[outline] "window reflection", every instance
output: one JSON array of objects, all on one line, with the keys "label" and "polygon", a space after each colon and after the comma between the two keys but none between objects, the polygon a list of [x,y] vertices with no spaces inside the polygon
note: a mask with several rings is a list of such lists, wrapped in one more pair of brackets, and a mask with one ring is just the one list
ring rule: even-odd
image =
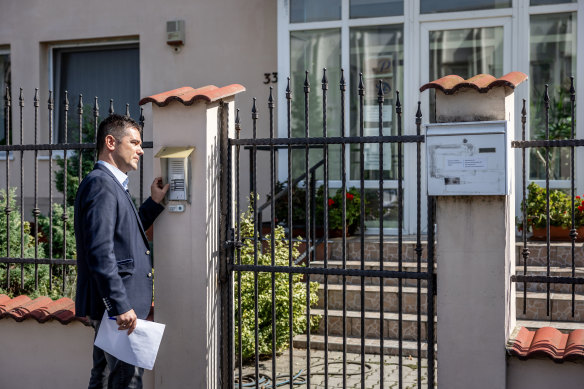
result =
[{"label": "window reflection", "polygon": [[[376,26],[350,29],[351,94],[350,105],[350,135],[355,136],[360,135],[359,120],[359,100],[358,96],[359,74],[363,73],[365,91],[363,115],[364,119],[363,136],[379,136],[379,108],[377,100],[378,87],[380,81],[385,95],[382,112],[383,118],[383,135],[392,135],[397,134],[397,122],[395,118],[395,108],[396,90],[403,91],[403,26]],[[364,180],[376,180],[380,179],[379,164],[379,144],[365,144],[365,161]],[[384,144],[383,151],[383,179],[397,179],[397,145]],[[350,180],[360,180],[360,145],[352,145],[350,159]],[[403,104],[404,97],[402,92],[401,100]]]},{"label": "window reflection", "polygon": [[[305,71],[309,72],[310,93],[309,98],[309,137],[323,137],[323,95],[322,86],[323,68],[327,67],[327,77],[329,84],[327,92],[327,136],[340,136],[341,108],[339,84],[341,64],[341,37],[339,29],[324,29],[326,30],[296,31],[290,33],[290,68],[291,74],[292,104],[291,127],[292,137],[305,137],[305,114],[304,91]],[[329,150],[329,179],[340,179],[341,155],[340,145],[330,145]],[[292,159],[294,176],[305,173],[305,150],[293,150]],[[322,148],[312,148],[310,152],[310,167],[322,159]],[[322,179],[322,168],[317,171],[317,178]]]},{"label": "window reflection", "polygon": [[393,16],[403,15],[403,4],[404,0],[350,0],[350,18],[363,18],[370,17]]},{"label": "window reflection", "polygon": [[[543,102],[545,84],[549,85],[550,106],[549,117],[549,134],[551,139],[565,139],[570,137],[571,129],[571,113],[569,92],[570,76],[576,73],[576,15],[571,13],[547,15],[532,15],[530,22],[530,134],[532,139],[545,139],[545,112]],[[563,149],[553,148],[550,152],[550,179],[568,179],[570,175],[569,149]],[[545,149],[532,149],[530,163],[530,179],[545,179]]]},{"label": "window reflection", "polygon": [[[489,27],[485,28],[461,29],[454,30],[430,31],[429,39],[430,43],[430,75],[429,80],[435,80],[444,76],[454,74],[466,79],[482,73],[499,77],[503,75],[503,27]],[[430,95],[430,121],[435,123],[435,94],[433,91]]]},{"label": "window reflection", "polygon": [[537,5],[555,4],[572,3],[576,3],[576,0],[530,0],[530,5],[534,6]]},{"label": "window reflection", "polygon": [[505,8],[511,7],[511,0],[439,0],[441,1],[433,0],[420,0],[420,9],[422,14],[427,13],[450,12],[454,12],[478,10],[488,9]]},{"label": "window reflection", "polygon": [[316,21],[339,20],[341,17],[341,0],[290,0],[290,22],[293,23],[312,22]]}]

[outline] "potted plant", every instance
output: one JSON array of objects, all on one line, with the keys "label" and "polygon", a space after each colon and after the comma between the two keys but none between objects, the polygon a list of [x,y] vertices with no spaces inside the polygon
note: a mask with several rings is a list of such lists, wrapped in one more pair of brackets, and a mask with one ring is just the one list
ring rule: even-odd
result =
[{"label": "potted plant", "polygon": [[[304,232],[306,217],[306,193],[305,189],[294,186],[292,194],[292,223],[293,227],[292,236],[304,236]],[[337,189],[334,195],[327,197],[328,211],[328,223],[329,237],[338,237],[342,235],[343,224],[342,217],[342,199],[343,193],[342,189]],[[349,188],[346,192],[346,217],[347,235],[354,234],[359,226],[360,207],[361,203],[359,190],[355,188]],[[321,237],[323,234],[324,218],[324,187],[322,186],[317,189],[314,201],[315,207],[314,218],[314,222],[316,229],[316,237]],[[276,202],[275,213],[276,220],[278,224],[288,228],[288,196],[287,194]],[[286,183],[277,183],[276,188],[277,192],[285,188]],[[309,200],[312,205],[313,200]]]},{"label": "potted plant", "polygon": [[[338,237],[342,236],[343,228],[343,189],[337,189],[334,195],[327,198],[328,210],[328,237]],[[360,224],[361,204],[360,192],[356,188],[352,187],[346,191],[346,234],[350,235],[354,234]],[[316,201],[316,221],[318,225],[324,226],[324,190],[321,186],[317,192]]]},{"label": "potted plant", "polygon": [[[533,182],[528,187],[529,192],[526,201],[526,222],[520,219],[516,222],[520,232],[524,228],[532,232],[532,239],[537,240],[546,240],[546,234],[547,222],[546,211],[547,207],[546,202],[546,190]],[[549,195],[550,201],[549,211],[550,227],[550,239],[561,241],[570,241],[570,235],[569,234],[572,227],[572,201],[571,196],[559,190],[551,190]],[[584,241],[584,201],[582,196],[575,196],[574,201],[574,227],[578,233],[577,241]],[[522,201],[522,210],[524,205]]]}]

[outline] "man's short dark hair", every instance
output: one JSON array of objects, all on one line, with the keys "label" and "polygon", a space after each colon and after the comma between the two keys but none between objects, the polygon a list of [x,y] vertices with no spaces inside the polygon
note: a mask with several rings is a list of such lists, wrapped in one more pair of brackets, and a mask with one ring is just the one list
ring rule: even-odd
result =
[{"label": "man's short dark hair", "polygon": [[135,128],[141,133],[143,128],[134,120],[129,117],[116,114],[112,114],[102,121],[98,127],[96,141],[96,147],[98,154],[102,151],[105,145],[105,139],[107,135],[112,135],[117,140],[119,140],[126,135],[129,128]]}]

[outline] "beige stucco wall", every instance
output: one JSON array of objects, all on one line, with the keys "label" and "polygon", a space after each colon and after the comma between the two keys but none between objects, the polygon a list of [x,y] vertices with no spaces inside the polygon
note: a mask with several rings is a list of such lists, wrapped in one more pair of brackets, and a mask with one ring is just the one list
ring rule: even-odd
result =
[{"label": "beige stucco wall", "polygon": [[515,357],[509,357],[507,363],[507,389],[538,389],[561,388],[581,388],[584,384],[584,362],[580,360],[572,362],[567,361],[562,363],[556,363],[548,358],[534,358],[523,361]]},{"label": "beige stucco wall", "polygon": [[[0,319],[0,388],[33,388],[44,389],[67,388],[80,388],[87,387],[92,363],[92,346],[94,334],[93,328],[84,325],[76,321],[65,326],[57,321],[51,321],[41,324],[34,320],[29,319],[22,322],[17,322],[10,318]],[[153,389],[153,372],[146,371],[144,377],[144,389]]]},{"label": "beige stucco wall", "polygon": [[486,389],[505,388],[505,361],[504,346],[514,325],[515,293],[509,286],[509,279],[514,270],[514,237],[507,232],[512,231],[514,201],[508,196],[452,196],[448,197],[438,197],[436,213],[437,231],[437,314],[438,382],[443,386],[452,389],[482,388]]},{"label": "beige stucco wall", "polygon": [[[165,334],[160,349],[156,367],[155,380],[157,388],[219,388],[219,343],[220,317],[218,269],[219,263],[219,208],[220,204],[219,181],[219,104],[199,102],[191,106],[185,106],[178,102],[173,102],[166,107],[153,107],[155,153],[163,146],[195,146],[191,157],[191,202],[178,202],[186,206],[183,213],[162,212],[154,225],[155,295],[155,320],[166,324]],[[229,127],[233,133],[234,124],[233,97],[224,100],[229,106]],[[154,162],[154,172],[161,175],[161,163],[157,158]]]},{"label": "beige stucco wall", "polygon": [[[167,1],[141,0],[79,2],[74,0],[60,0],[50,1],[27,0],[23,1],[2,1],[0,16],[0,46],[9,44],[12,67],[12,94],[17,100],[20,87],[25,91],[24,143],[34,143],[34,118],[32,102],[35,87],[39,87],[41,91],[40,141],[48,142],[47,111],[50,48],[53,44],[110,42],[119,39],[138,40],[140,49],[140,93],[142,97],[184,86],[198,87],[210,84],[221,86],[236,83],[246,86],[247,91],[236,98],[242,113],[242,137],[251,137],[251,97],[257,97],[260,105],[260,122],[258,126],[258,136],[268,136],[267,105],[268,88],[264,83],[263,73],[277,71],[276,35],[276,2],[269,0],[249,0],[244,3],[233,0],[171,0]],[[166,21],[180,19],[185,21],[185,45],[177,55],[166,43]],[[25,204],[32,204],[34,169],[32,151],[25,154]],[[48,197],[48,161],[39,161],[39,197]],[[19,153],[15,153],[15,160],[11,165],[11,186],[20,186]],[[151,107],[145,106],[145,140],[152,140]],[[150,183],[152,176],[151,162],[152,152],[147,150],[145,166],[145,183]],[[248,157],[242,157],[242,183],[247,186]],[[132,193],[138,198],[138,174],[134,173],[130,175]],[[17,125],[13,140],[18,141],[18,101],[14,100],[13,120]],[[5,163],[0,160],[0,184],[5,185]],[[268,187],[269,181],[259,176],[259,188]],[[102,114],[108,110],[106,101],[100,105]],[[73,114],[76,110],[76,98],[71,101]],[[49,203],[41,198],[40,203],[43,208]],[[123,107],[116,107],[119,113]]]}]

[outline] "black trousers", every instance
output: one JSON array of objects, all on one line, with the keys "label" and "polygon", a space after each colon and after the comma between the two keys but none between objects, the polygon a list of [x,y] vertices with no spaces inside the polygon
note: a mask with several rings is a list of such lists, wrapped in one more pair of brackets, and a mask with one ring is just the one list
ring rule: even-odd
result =
[{"label": "black trousers", "polygon": [[[129,364],[117,359],[94,345],[93,348],[93,365],[88,389],[142,389],[142,381],[143,369]],[[96,337],[102,320],[91,320],[91,323],[95,330]]]}]

